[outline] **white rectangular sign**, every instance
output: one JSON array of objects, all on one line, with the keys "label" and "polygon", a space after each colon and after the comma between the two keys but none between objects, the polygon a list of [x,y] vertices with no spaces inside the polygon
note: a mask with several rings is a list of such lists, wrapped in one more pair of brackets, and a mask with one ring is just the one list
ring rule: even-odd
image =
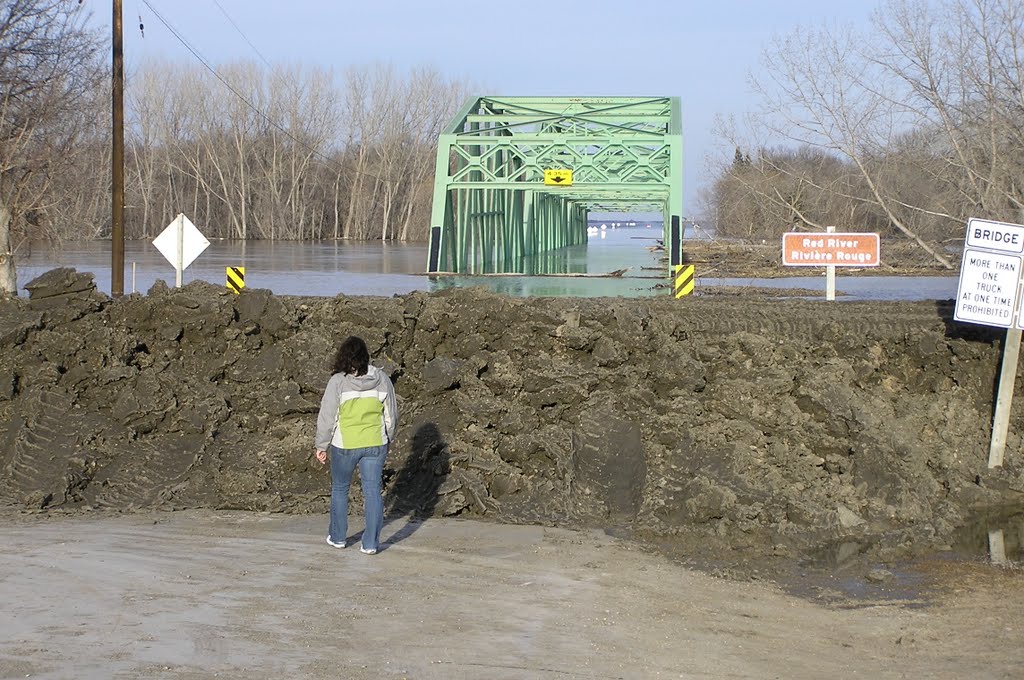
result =
[{"label": "white rectangular sign", "polygon": [[880,259],[880,237],[878,233],[852,232],[848,233],[826,232],[788,232],[783,234],[783,266],[825,266],[870,267],[878,266]]},{"label": "white rectangular sign", "polygon": [[1021,257],[966,248],[964,252],[954,317],[956,320],[1008,328],[1013,325],[1017,299],[1017,293],[1021,270]]},{"label": "white rectangular sign", "polygon": [[995,222],[971,218],[968,222],[968,227],[965,247],[980,248],[1012,253],[1024,253],[1024,226],[1012,224]]}]

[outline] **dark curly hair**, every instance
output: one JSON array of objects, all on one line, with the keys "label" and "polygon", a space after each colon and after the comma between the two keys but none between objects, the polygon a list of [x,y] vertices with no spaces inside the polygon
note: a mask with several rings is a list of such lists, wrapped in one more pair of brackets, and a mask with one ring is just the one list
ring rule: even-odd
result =
[{"label": "dark curly hair", "polygon": [[367,374],[369,360],[369,354],[366,344],[360,337],[350,336],[342,342],[335,355],[332,366],[332,374],[342,373],[359,376]]}]

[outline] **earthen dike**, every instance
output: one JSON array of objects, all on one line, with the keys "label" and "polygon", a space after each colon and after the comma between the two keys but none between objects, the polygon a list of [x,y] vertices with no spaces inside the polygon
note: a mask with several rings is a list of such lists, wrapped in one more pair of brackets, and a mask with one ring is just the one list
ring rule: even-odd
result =
[{"label": "earthen dike", "polygon": [[870,303],[695,296],[690,299],[517,299],[471,290],[392,297],[293,298],[250,289],[239,296],[202,282],[113,300],[95,291],[89,275],[56,269],[37,280],[31,298],[0,303],[0,506],[48,511],[219,508],[325,514],[329,495],[328,474],[313,460],[312,434],[333,346],[349,333],[365,337],[375,360],[393,376],[401,410],[401,432],[385,471],[389,512],[624,530],[650,544],[672,543],[694,551],[793,554],[841,540],[865,541],[880,559],[897,558],[944,545],[958,528],[979,512],[1021,506],[1024,482],[1020,424],[1024,399],[1015,400],[1005,467],[988,471],[987,455],[1002,331],[952,322],[952,302]]}]

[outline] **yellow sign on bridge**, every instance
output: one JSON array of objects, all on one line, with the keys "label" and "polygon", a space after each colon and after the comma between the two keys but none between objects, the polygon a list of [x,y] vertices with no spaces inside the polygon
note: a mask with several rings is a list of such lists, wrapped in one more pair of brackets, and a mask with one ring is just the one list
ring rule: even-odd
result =
[{"label": "yellow sign on bridge", "polygon": [[544,169],[544,185],[569,186],[573,184],[573,171],[570,169]]}]

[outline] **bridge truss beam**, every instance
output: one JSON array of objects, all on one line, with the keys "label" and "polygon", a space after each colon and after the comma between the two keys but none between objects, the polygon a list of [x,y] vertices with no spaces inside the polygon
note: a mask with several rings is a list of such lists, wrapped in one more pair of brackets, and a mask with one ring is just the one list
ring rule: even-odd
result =
[{"label": "bridge truss beam", "polygon": [[[630,212],[662,212],[670,267],[681,263],[682,195],[682,144],[680,102],[678,97],[480,97],[471,98],[440,137],[436,166],[428,272],[497,273],[522,272],[524,258],[586,241],[589,212],[595,211]],[[571,183],[559,185],[544,184],[547,171],[571,172]]]}]

